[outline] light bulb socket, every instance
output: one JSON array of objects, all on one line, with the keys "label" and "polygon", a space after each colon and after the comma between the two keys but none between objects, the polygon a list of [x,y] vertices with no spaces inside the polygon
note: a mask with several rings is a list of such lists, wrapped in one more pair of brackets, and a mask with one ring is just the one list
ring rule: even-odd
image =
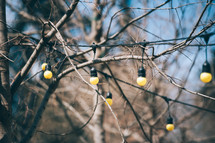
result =
[{"label": "light bulb socket", "polygon": [[108,98],[112,99],[112,93],[110,92],[108,92],[106,96],[106,98]]},{"label": "light bulb socket", "polygon": [[146,77],[146,72],[144,68],[142,67],[138,69],[138,77]]},{"label": "light bulb socket", "polygon": [[211,72],[210,63],[209,65],[208,61],[205,61],[202,67],[202,72],[212,73]]},{"label": "light bulb socket", "polygon": [[91,78],[92,77],[97,77],[97,72],[95,68],[93,66],[90,71]]},{"label": "light bulb socket", "polygon": [[51,71],[51,65],[47,64],[45,68],[45,70],[47,70]]},{"label": "light bulb socket", "polygon": [[168,117],[166,123],[167,124],[173,124],[173,118],[172,117]]}]

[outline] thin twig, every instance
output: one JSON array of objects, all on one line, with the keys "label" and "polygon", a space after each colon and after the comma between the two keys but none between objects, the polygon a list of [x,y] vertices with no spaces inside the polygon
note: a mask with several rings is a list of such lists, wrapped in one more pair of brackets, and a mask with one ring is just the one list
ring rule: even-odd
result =
[{"label": "thin twig", "polygon": [[103,100],[103,101],[107,103],[108,107],[110,110],[116,121],[117,121],[118,129],[120,133],[122,140],[123,143],[125,142],[125,139],[123,133],[122,133],[118,118],[116,116],[111,107],[103,96],[98,90],[85,80],[78,70],[77,69],[76,67],[70,58],[68,53],[68,49],[69,49],[66,45],[66,43],[60,33],[55,25],[51,22],[50,22],[53,27],[55,27],[56,31],[57,31],[56,36],[58,39],[62,44],[63,45],[64,51],[70,63],[74,69],[76,73],[77,73],[84,83],[85,83],[89,86],[95,91],[96,91],[99,96],[100,94],[100,96]]},{"label": "thin twig", "polygon": [[127,103],[131,109],[139,125],[141,129],[141,130],[146,138],[150,143],[152,143],[152,139],[151,141],[150,139],[146,133],[139,119],[138,115],[134,109],[132,105],[124,93],[122,89],[115,78],[115,77],[112,71],[108,65],[108,64],[105,63],[114,81],[116,85],[120,91],[120,92],[122,95],[124,99]]}]

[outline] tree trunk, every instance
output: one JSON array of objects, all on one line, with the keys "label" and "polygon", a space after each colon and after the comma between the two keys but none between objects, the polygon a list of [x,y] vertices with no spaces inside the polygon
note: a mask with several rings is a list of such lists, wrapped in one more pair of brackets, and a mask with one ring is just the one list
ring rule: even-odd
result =
[{"label": "tree trunk", "polygon": [[7,36],[6,17],[5,4],[5,0],[1,0],[0,3],[0,54],[0,96],[1,94],[0,103],[0,142],[3,143],[8,143],[12,142],[11,131],[11,96],[10,92],[9,75],[9,62],[8,58],[9,48],[7,43],[6,45],[7,40]]},{"label": "tree trunk", "polygon": [[[104,143],[105,141],[105,131],[103,126],[104,116],[104,104],[103,104],[97,106],[97,110],[96,108],[93,119],[95,131],[94,129],[94,143]],[[102,22],[101,18],[103,9],[103,7],[101,4],[100,0],[95,0],[96,5],[98,5],[100,6],[100,10],[98,12],[98,10],[95,6],[93,9],[93,14],[94,20],[93,18],[92,24],[90,38],[91,40],[89,41],[92,41],[96,43],[99,43],[101,39],[102,35]],[[101,48],[97,48],[95,58],[97,58],[101,56],[103,51],[102,50]],[[100,103],[104,101],[99,97],[96,97],[95,95],[94,101],[96,101],[98,99],[98,103]],[[104,91],[102,86],[100,86],[100,90],[102,94],[103,95],[104,95]],[[101,66],[99,66],[95,67],[102,71],[103,67]]]},{"label": "tree trunk", "polygon": [[[95,111],[93,119],[94,123],[94,143],[104,143],[105,141],[105,132],[103,127],[104,115],[104,104],[99,104],[97,107],[96,111]],[[94,96],[96,97],[94,98],[98,98],[98,103],[100,103],[104,101],[99,97]],[[104,95],[104,92],[101,93]],[[95,101],[97,100],[95,99],[94,99]],[[102,90],[103,92],[103,89]]]}]

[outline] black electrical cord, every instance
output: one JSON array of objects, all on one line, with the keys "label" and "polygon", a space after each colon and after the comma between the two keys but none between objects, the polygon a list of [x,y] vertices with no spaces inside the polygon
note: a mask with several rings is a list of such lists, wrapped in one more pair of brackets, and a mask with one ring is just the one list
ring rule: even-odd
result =
[{"label": "black electrical cord", "polygon": [[167,104],[168,108],[169,119],[170,118],[171,118],[170,108],[169,103],[170,99],[169,101],[169,97],[168,99],[165,95],[163,98]]},{"label": "black electrical cord", "polygon": [[93,53],[93,60],[95,60],[96,50],[97,47],[96,46],[94,42],[93,43],[93,47],[92,45]]},{"label": "black electrical cord", "polygon": [[208,61],[207,48],[208,43],[210,36],[211,35],[206,35],[203,37],[206,44],[205,51],[205,55],[206,61]]},{"label": "black electrical cord", "polygon": [[[94,43],[91,45],[72,44],[68,44],[66,45],[71,46],[86,47],[93,47],[91,48],[98,47],[112,47],[123,46],[132,47],[136,45],[142,45],[146,44],[149,45],[157,43],[168,42],[180,40],[185,40],[189,37],[184,37],[180,38],[170,39],[164,40],[150,41],[144,42],[146,41],[140,42],[129,44],[111,44],[95,45]],[[197,36],[192,36],[191,38],[192,38],[196,37],[195,38],[199,37],[202,38],[202,37],[204,38],[206,36],[211,37],[209,36],[215,35],[215,32],[211,32],[213,33],[202,34]],[[59,43],[55,44],[58,45],[62,45]]]},{"label": "black electrical cord", "polygon": [[[187,103],[177,100],[169,98],[165,96],[160,95],[156,93],[146,90],[145,89],[140,87],[124,81],[120,79],[116,78],[115,77],[116,81],[117,79],[118,81],[131,86],[137,88],[146,92],[154,96],[157,96],[163,99],[164,100],[169,102],[170,101],[181,104],[191,107],[201,110],[206,111],[212,113],[214,113],[215,115],[215,111],[201,107]],[[107,77],[112,78],[112,76],[104,72],[100,71],[97,71]]]},{"label": "black electrical cord", "polygon": [[144,44],[143,42],[142,55],[142,66],[141,66],[143,69],[144,60],[143,58],[144,56],[146,44],[146,41],[144,40],[143,39]]}]

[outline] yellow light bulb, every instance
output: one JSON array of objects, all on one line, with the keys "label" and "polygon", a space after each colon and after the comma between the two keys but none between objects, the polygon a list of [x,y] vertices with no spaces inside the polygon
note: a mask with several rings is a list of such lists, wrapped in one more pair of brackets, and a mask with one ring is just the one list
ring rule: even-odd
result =
[{"label": "yellow light bulb", "polygon": [[47,79],[51,79],[53,75],[51,71],[47,70],[44,72],[44,78]]},{"label": "yellow light bulb", "polygon": [[91,77],[90,79],[90,83],[94,85],[98,84],[99,80],[99,78],[97,77]]},{"label": "yellow light bulb", "polygon": [[144,77],[138,77],[137,79],[137,83],[139,86],[143,86],[147,83],[147,79]]},{"label": "yellow light bulb", "polygon": [[[106,100],[110,106],[111,106],[113,102],[111,98],[106,98]],[[105,104],[106,105],[107,105],[106,101]]]},{"label": "yellow light bulb", "polygon": [[43,63],[41,67],[44,72],[47,65],[47,63]]},{"label": "yellow light bulb", "polygon": [[200,78],[202,82],[207,83],[211,81],[212,79],[212,74],[207,72],[202,72],[200,76]]},{"label": "yellow light bulb", "polygon": [[168,131],[173,131],[174,129],[174,125],[172,124],[168,124],[167,123],[166,128]]}]

